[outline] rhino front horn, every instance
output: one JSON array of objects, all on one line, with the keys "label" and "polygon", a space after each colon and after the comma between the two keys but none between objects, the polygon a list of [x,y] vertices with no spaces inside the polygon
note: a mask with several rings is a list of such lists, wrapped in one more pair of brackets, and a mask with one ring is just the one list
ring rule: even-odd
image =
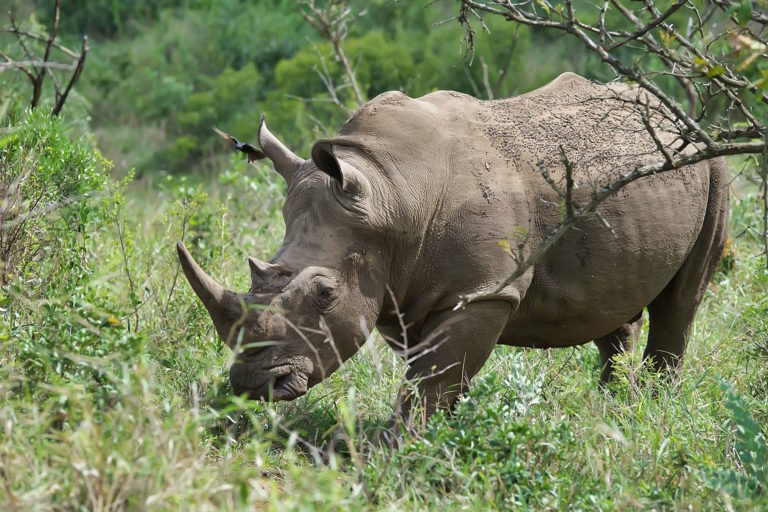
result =
[{"label": "rhino front horn", "polygon": [[179,258],[184,274],[195,292],[201,300],[208,311],[220,335],[226,340],[229,333],[229,329],[234,320],[240,317],[242,313],[241,299],[239,295],[224,288],[211,278],[194,260],[182,242],[177,242],[177,249]]},{"label": "rhino front horn", "polygon": [[272,134],[267,128],[264,115],[262,114],[260,121],[258,136],[259,144],[266,157],[270,159],[278,173],[282,175],[286,182],[290,183],[292,176],[303,160],[293,153]]}]

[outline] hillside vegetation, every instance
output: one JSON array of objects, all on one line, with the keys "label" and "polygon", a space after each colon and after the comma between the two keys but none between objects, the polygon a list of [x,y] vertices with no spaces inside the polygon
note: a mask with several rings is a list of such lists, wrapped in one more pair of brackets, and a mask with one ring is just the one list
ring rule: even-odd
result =
[{"label": "hillside vegetation", "polygon": [[[620,360],[617,379],[610,389],[599,389],[598,351],[593,345],[550,351],[498,347],[452,415],[437,414],[420,437],[406,438],[394,452],[372,441],[387,424],[405,368],[377,335],[325,382],[292,403],[266,404],[233,397],[227,378],[233,355],[214,331],[210,318],[181,273],[173,245],[181,239],[201,264],[231,289],[248,289],[248,255],[268,260],[282,243],[284,182],[267,164],[250,165],[228,151],[209,129],[213,123],[240,137],[254,140],[260,112],[266,112],[271,129],[305,157],[313,140],[337,131],[356,102],[348,86],[339,89],[341,107],[333,103],[318,71],[324,64],[335,85],[349,81],[333,52],[291,4],[276,1],[176,0],[124,2],[93,0],[85,9],[64,1],[60,39],[73,47],[87,31],[91,47],[85,72],[60,116],[50,117],[51,90],[37,109],[30,111],[27,79],[21,73],[0,72],[0,168],[2,289],[0,299],[0,510],[224,509],[267,510],[707,509],[761,510],[768,507],[768,273],[758,230],[762,216],[757,159],[732,158],[731,241],[698,315],[680,377],[670,383],[647,374],[640,362],[647,326],[635,351]],[[566,39],[489,20],[490,35],[478,33],[473,64],[463,52],[463,29],[453,21],[437,23],[456,15],[453,3],[352,2],[358,15],[344,44],[367,99],[392,88],[417,96],[439,88],[459,90],[482,97],[502,97],[529,90],[570,69],[605,81],[613,75]],[[50,3],[38,0],[34,7],[12,0],[17,20],[43,31],[50,16]],[[0,51],[16,51],[15,37],[0,33]]]}]

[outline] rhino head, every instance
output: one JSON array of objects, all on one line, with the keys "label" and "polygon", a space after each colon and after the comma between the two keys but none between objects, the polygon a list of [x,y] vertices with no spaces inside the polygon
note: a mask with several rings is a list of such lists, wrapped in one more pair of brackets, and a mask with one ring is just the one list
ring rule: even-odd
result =
[{"label": "rhino head", "polygon": [[313,147],[311,160],[303,160],[291,152],[268,131],[262,117],[258,140],[264,155],[289,184],[283,211],[287,232],[280,250],[268,263],[249,258],[251,288],[246,294],[225,289],[200,268],[180,241],[177,247],[180,261],[186,277],[208,311],[218,333],[233,350],[241,350],[230,370],[230,381],[234,392],[258,399],[291,400],[305,394],[309,388],[323,380],[355,353],[365,341],[381,310],[386,289],[382,241],[376,232],[376,196],[370,180],[352,164],[336,157],[331,142],[321,140]]}]

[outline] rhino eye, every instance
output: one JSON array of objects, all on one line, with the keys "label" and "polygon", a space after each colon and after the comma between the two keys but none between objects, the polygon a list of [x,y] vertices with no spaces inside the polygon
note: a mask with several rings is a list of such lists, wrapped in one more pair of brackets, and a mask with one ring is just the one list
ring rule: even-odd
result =
[{"label": "rhino eye", "polygon": [[337,295],[335,287],[335,282],[331,279],[324,277],[319,277],[314,280],[314,290],[315,288],[314,299],[315,304],[319,309],[324,310],[330,309],[337,302]]}]

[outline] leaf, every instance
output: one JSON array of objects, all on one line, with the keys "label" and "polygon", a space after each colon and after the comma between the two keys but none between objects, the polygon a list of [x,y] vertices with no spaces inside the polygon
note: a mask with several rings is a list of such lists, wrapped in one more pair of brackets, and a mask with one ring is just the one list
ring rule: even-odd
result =
[{"label": "leaf", "polygon": [[543,8],[547,15],[548,16],[550,16],[550,9],[547,3],[543,0],[537,0],[537,3]]},{"label": "leaf", "polygon": [[745,26],[752,18],[753,7],[752,0],[743,0],[740,5],[737,9],[735,14],[738,21],[741,26]]},{"label": "leaf", "polygon": [[[660,38],[662,43],[665,47],[668,47],[672,39],[672,34],[664,30],[661,30],[660,34]],[[696,60],[694,57],[694,62],[695,64]]]},{"label": "leaf", "polygon": [[719,64],[712,67],[707,70],[706,75],[709,78],[711,78],[719,76],[724,75],[726,72],[725,68],[721,65],[720,66]]}]

